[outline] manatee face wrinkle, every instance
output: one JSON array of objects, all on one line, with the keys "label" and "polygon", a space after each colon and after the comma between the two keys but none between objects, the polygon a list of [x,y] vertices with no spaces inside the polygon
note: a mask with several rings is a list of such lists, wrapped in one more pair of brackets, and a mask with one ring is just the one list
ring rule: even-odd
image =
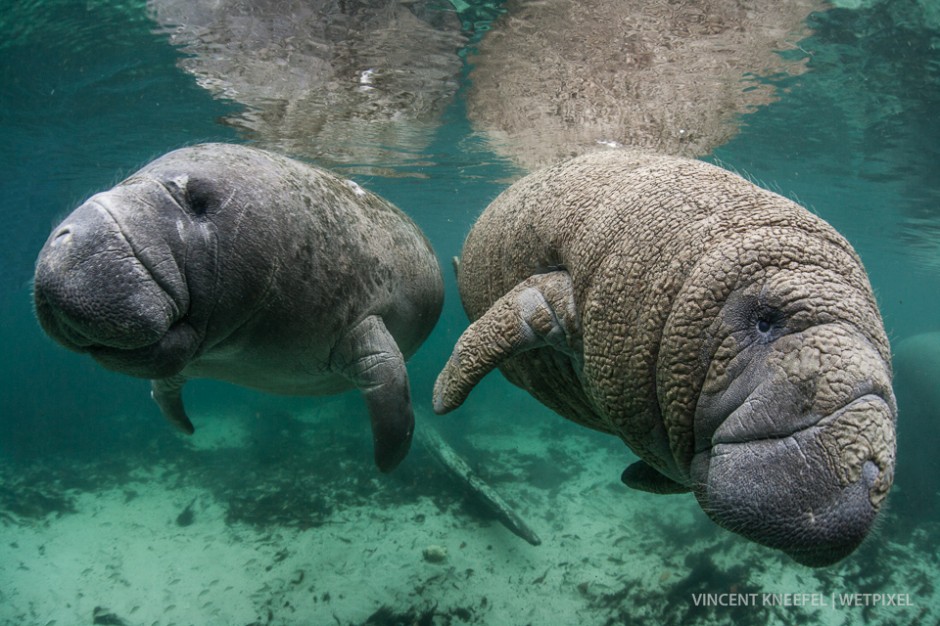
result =
[{"label": "manatee face wrinkle", "polygon": [[[699,407],[699,421],[696,425],[696,453],[720,443],[741,443],[763,439],[783,438],[810,427],[834,412],[866,396],[876,397],[885,403],[891,394],[889,380],[879,380],[876,373],[869,375],[857,363],[845,372],[839,365],[860,360],[853,355],[857,352],[871,353],[861,358],[868,362],[875,361],[872,373],[887,369],[883,362],[879,363],[877,348],[863,335],[832,324],[847,347],[838,346],[838,359],[814,344],[814,339],[825,333],[830,325],[821,324],[796,333],[785,334],[771,344],[752,343],[732,358],[725,371],[727,385],[717,391],[702,392]],[[796,370],[802,361],[800,351],[814,353],[817,360],[811,360],[811,376]],[[868,349],[856,351],[850,348],[856,342]],[[816,363],[828,361],[832,363],[817,368]]]},{"label": "manatee face wrinkle", "polygon": [[207,180],[188,174],[181,174],[176,176],[156,177],[141,177],[140,180],[153,183],[161,187],[183,214],[199,218],[207,215],[214,209],[222,209],[232,198],[233,190],[225,202],[220,203],[216,201],[220,195],[217,191],[211,180]]},{"label": "manatee face wrinkle", "polygon": [[[162,254],[158,244],[163,242],[146,241],[142,242],[136,237],[127,235],[129,230],[123,221],[121,212],[112,210],[109,200],[110,196],[106,194],[100,194],[92,200],[96,206],[113,221],[121,236],[131,251],[131,256],[147,273],[149,281],[168,297],[163,300],[169,310],[164,312],[166,319],[166,331],[148,346],[134,346],[129,349],[146,348],[158,345],[171,330],[176,325],[183,321],[189,308],[189,296],[183,275],[179,270],[173,257]],[[153,307],[142,303],[134,309],[145,313],[153,313]],[[157,210],[151,202],[144,204],[154,214]],[[142,284],[147,286],[147,281],[138,281],[138,289]],[[102,347],[117,348],[122,347],[102,344]],[[160,229],[154,228],[153,231],[160,233]]]},{"label": "manatee face wrinkle", "polygon": [[[862,541],[893,481],[895,404],[890,382],[890,365],[884,361],[876,344],[851,324],[824,323],[782,336],[771,344],[752,343],[720,367],[724,376],[721,388],[711,390],[711,402],[702,402],[698,409],[714,432],[696,431],[696,450],[691,466],[696,496],[709,516],[719,524],[766,545],[783,549],[799,562],[816,566],[832,563],[844,557]],[[740,377],[759,381],[723,420],[720,415],[752,385],[740,382]]]},{"label": "manatee face wrinkle", "polygon": [[[753,419],[753,415],[760,415],[762,411],[757,406],[761,400],[750,398],[730,415],[715,432],[710,447],[717,452],[719,446],[742,445],[757,441],[765,441],[788,438],[814,427],[825,428],[833,421],[835,413],[826,415],[809,412],[787,418],[785,423],[786,429],[768,434],[768,428],[780,425],[779,419],[768,422]],[[861,394],[846,402],[843,408],[847,408],[858,402],[874,401],[887,404],[884,398],[879,395],[870,392]],[[740,418],[739,413],[745,416]]]},{"label": "manatee face wrinkle", "polygon": [[[97,203],[114,221],[140,264],[148,271],[150,278],[170,299],[175,308],[172,317],[175,322],[181,319],[190,307],[190,296],[185,274],[181,270],[179,260],[170,251],[175,249],[174,242],[166,241],[167,233],[175,232],[184,240],[186,228],[167,229],[160,227],[160,219],[167,214],[165,204],[176,206],[187,227],[191,225],[186,211],[164,185],[152,179],[135,179],[131,185],[126,182],[115,189],[95,196]],[[124,220],[142,219],[153,223],[148,229],[129,228]],[[111,209],[111,200],[118,206],[125,204],[143,208],[132,215],[126,215],[124,211]],[[138,235],[140,230],[155,238],[150,241],[141,241]],[[137,195],[135,204],[127,203],[126,195]],[[129,232],[138,233],[129,237]]]},{"label": "manatee face wrinkle", "polygon": [[[820,359],[803,370],[790,364],[788,372],[780,369],[788,351],[800,350],[821,340],[817,337],[828,324],[846,328],[852,336],[840,339],[849,347],[857,340],[871,347],[876,354],[881,351],[860,328],[869,311],[852,311],[851,302],[859,297],[855,286],[847,283],[839,272],[821,265],[827,259],[801,260],[781,258],[778,266],[764,267],[740,274],[722,303],[720,294],[715,294],[720,308],[709,330],[710,339],[704,343],[702,356],[706,372],[697,406],[694,433],[694,452],[700,452],[712,445],[712,436],[723,424],[727,433],[738,416],[737,431],[752,433],[753,438],[785,436],[818,420],[825,413],[811,410],[818,391],[814,386],[816,372],[813,367],[832,368]],[[837,359],[843,346],[835,344],[819,350]],[[844,402],[851,399],[852,391],[842,394]],[[747,414],[749,424],[739,418]]]},{"label": "manatee face wrinkle", "polygon": [[[767,303],[766,287],[760,287],[760,296],[752,293],[759,286],[752,282],[746,288],[735,290],[727,299],[719,314],[717,331],[704,355],[707,373],[697,404],[694,425],[695,453],[711,448],[713,433],[730,417],[747,405],[753,405],[756,401],[754,394],[759,389],[768,387],[766,363],[781,339],[797,331],[789,326],[789,316],[779,307]],[[793,401],[799,401],[799,394],[793,394]]]}]

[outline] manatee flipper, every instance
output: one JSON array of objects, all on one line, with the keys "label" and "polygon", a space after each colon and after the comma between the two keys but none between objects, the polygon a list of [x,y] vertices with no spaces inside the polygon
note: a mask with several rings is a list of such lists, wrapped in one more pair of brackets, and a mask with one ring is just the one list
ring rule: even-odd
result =
[{"label": "manatee flipper", "polygon": [[622,482],[629,487],[638,490],[658,494],[676,494],[689,492],[691,489],[667,477],[643,461],[637,461],[626,468],[621,475]]},{"label": "manatee flipper", "polygon": [[477,320],[466,329],[458,341],[451,356],[436,380],[433,396],[433,408],[436,413],[443,414],[460,406],[473,388],[486,374],[517,353],[543,347],[551,347],[570,356],[581,363],[580,330],[570,275],[566,271],[558,270],[529,277],[500,298]]},{"label": "manatee flipper", "polygon": [[379,316],[373,315],[365,318],[345,334],[334,349],[331,358],[332,368],[355,384],[365,399],[370,417],[373,435],[375,462],[381,472],[388,472],[394,469],[408,453],[414,429],[414,418],[404,357],[394,339]]},{"label": "manatee flipper", "polygon": [[182,387],[186,381],[185,377],[177,375],[168,378],[151,380],[151,396],[157,404],[165,418],[185,434],[193,434],[194,428],[185,411],[181,396]]}]

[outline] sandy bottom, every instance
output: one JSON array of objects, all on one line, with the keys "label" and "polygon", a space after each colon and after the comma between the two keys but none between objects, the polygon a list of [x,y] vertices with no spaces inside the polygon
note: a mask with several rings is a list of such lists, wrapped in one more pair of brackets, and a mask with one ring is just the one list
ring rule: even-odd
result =
[{"label": "sandy bottom", "polygon": [[[250,410],[225,417],[202,416],[190,441],[168,435],[97,461],[42,460],[28,466],[0,463],[0,625],[128,624],[146,626],[284,624],[792,624],[936,624],[940,611],[937,576],[936,528],[917,528],[901,537],[890,534],[891,519],[853,556],[833,568],[811,570],[720,529],[706,519],[691,496],[657,496],[630,491],[619,482],[620,471],[633,460],[617,440],[570,425],[553,416],[507,424],[478,412],[457,422],[421,414],[418,418],[443,424],[442,433],[515,508],[543,540],[540,546],[529,545],[502,527],[418,447],[392,476],[380,476],[371,466],[367,426],[346,415],[356,404],[339,400],[302,415],[282,415],[272,426]],[[862,601],[868,606],[845,606],[848,594],[896,594]],[[701,606],[705,601],[745,606]],[[509,413],[531,409],[527,403]]]}]

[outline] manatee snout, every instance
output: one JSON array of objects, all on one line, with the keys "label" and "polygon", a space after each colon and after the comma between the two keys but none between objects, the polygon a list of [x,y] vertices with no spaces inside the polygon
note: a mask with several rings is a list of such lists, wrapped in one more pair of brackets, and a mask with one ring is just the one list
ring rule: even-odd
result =
[{"label": "manatee snout", "polygon": [[52,233],[38,256],[34,277],[34,303],[39,322],[48,335],[68,349],[89,353],[106,367],[134,375],[149,377],[173,374],[174,363],[161,362],[156,372],[152,366],[152,353],[180,343],[179,333],[186,331],[177,323],[181,316],[180,306],[161,284],[168,282],[164,263],[158,275],[145,264],[145,255],[137,250],[148,242],[133,242],[108,207],[108,195],[100,193],[73,211]]},{"label": "manatee snout", "polygon": [[[754,388],[742,399],[728,394],[738,405],[731,407],[706,395],[697,412],[703,424],[719,424],[712,433],[696,432],[697,450],[689,469],[696,496],[706,513],[718,524],[759,543],[782,550],[798,562],[811,566],[827,566],[848,556],[868,535],[894,478],[896,401],[890,383],[890,366],[867,339],[853,331],[839,326],[814,329],[782,338],[761,357],[749,360],[747,372],[739,372],[734,381]],[[726,413],[724,419],[716,419],[715,414],[721,407]]]},{"label": "manatee snout", "polygon": [[869,533],[880,508],[872,500],[872,492],[881,491],[880,484],[890,482],[873,459],[860,459],[854,469],[858,477],[843,486],[841,477],[822,461],[825,452],[816,433],[801,433],[791,438],[738,444],[720,444],[714,448],[710,458],[693,461],[692,472],[707,475],[706,482],[696,489],[696,495],[703,509],[716,523],[753,541],[785,552],[800,564],[816,567],[830,565],[850,555]]}]

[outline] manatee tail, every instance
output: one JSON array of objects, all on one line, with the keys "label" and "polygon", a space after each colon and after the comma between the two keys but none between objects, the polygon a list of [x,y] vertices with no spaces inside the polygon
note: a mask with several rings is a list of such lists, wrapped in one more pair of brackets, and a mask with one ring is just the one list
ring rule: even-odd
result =
[{"label": "manatee tail", "polygon": [[580,331],[570,275],[560,270],[529,277],[500,298],[477,320],[464,331],[435,383],[433,395],[433,409],[438,414],[446,413],[461,405],[474,387],[490,371],[515,354],[540,347],[553,347],[577,360],[581,360]]}]

